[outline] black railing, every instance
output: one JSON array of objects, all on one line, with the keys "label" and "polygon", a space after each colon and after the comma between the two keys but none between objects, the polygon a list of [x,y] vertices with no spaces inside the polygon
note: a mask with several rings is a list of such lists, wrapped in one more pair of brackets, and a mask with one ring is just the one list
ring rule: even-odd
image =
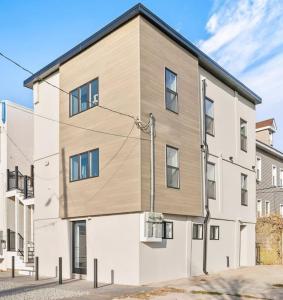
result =
[{"label": "black railing", "polygon": [[20,256],[24,256],[24,239],[21,235],[21,234],[18,233],[18,253]]},{"label": "black railing", "polygon": [[11,170],[7,169],[7,191],[9,191],[15,189],[20,190],[23,194],[24,195],[24,199],[28,198],[32,198],[34,195],[34,175],[33,166],[31,166],[31,176],[23,175],[19,170],[17,166],[16,166],[14,171],[9,171]]}]

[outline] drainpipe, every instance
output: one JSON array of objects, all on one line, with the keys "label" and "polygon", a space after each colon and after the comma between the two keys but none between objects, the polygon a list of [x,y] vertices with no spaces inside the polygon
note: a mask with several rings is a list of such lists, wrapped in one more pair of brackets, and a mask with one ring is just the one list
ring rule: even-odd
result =
[{"label": "drainpipe", "polygon": [[210,215],[209,207],[208,192],[208,186],[207,169],[207,165],[209,152],[206,135],[206,127],[205,112],[205,108],[206,86],[206,82],[204,78],[202,81],[202,96],[203,112],[202,110],[203,117],[202,132],[203,142],[202,149],[204,153],[204,184],[205,182],[204,196],[203,196],[205,204],[205,211],[206,213],[204,221],[204,233],[203,254],[203,273],[207,275],[208,274],[207,269],[207,244],[208,236],[207,238],[208,228],[208,223]]},{"label": "drainpipe", "polygon": [[154,211],[155,193],[155,142],[155,119],[152,113],[150,113],[150,134],[151,154],[150,173],[150,211],[152,212]]}]

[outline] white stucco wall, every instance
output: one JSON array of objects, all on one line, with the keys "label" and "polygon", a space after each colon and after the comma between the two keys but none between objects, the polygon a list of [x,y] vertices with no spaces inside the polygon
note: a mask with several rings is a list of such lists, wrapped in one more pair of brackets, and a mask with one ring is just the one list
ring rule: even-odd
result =
[{"label": "white stucco wall", "polygon": [[[44,82],[35,84],[33,89],[34,95],[34,109],[35,115],[40,115],[34,117],[34,148],[35,182],[35,199],[34,222],[35,255],[39,256],[40,264],[40,272],[46,276],[55,276],[55,271],[58,264],[58,258],[61,256],[63,260],[63,276],[70,279],[70,240],[71,236],[69,222],[59,219],[59,123],[51,120],[59,120],[59,90]],[[56,86],[59,86],[59,74],[55,73],[46,80]]]},{"label": "white stucco wall", "polygon": [[139,266],[140,262],[139,255],[139,235],[140,217],[138,213],[136,214],[126,214],[103,216],[92,218],[87,221],[87,262],[88,266],[87,277],[88,280],[93,280],[93,259],[98,258],[98,280],[101,282],[111,283],[111,270],[113,270],[115,283],[122,284],[131,284],[135,285],[139,284]]},{"label": "white stucco wall", "polygon": [[188,241],[190,241],[191,232],[190,227],[190,223],[187,217],[183,216],[179,216],[165,215],[165,221],[173,221],[173,239],[165,239],[160,243],[154,243],[150,242],[146,243],[142,242],[140,244],[140,283],[146,283],[160,281],[164,281],[179,278],[183,278],[188,276],[188,260],[190,256],[188,245]]}]

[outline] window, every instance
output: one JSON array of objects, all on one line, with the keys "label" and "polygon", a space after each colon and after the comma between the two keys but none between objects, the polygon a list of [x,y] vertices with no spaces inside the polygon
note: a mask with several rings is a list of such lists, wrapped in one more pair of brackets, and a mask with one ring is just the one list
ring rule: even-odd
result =
[{"label": "window", "polygon": [[164,221],[163,224],[163,239],[173,239],[173,222]]},{"label": "window", "polygon": [[211,225],[210,228],[210,240],[219,240],[219,226],[217,226]]},{"label": "window", "polygon": [[215,164],[208,162],[207,165],[207,172],[208,188],[207,190],[208,194],[208,198],[212,199],[216,199],[216,190],[215,173]]},{"label": "window", "polygon": [[70,93],[70,116],[72,116],[91,108],[97,106],[99,103],[99,94],[98,83],[98,79],[96,79],[74,90]]},{"label": "window", "polygon": [[167,183],[167,187],[175,188],[179,188],[180,186],[179,173],[179,150],[170,146],[166,146],[166,171]]},{"label": "window", "polygon": [[243,174],[241,174],[241,205],[247,206],[248,204],[248,197],[247,180],[247,175]]},{"label": "window", "polygon": [[176,113],[178,113],[178,103],[177,84],[177,75],[168,69],[165,69],[165,95],[166,109],[167,109]]},{"label": "window", "polygon": [[257,217],[262,217],[262,201],[261,200],[257,200]]},{"label": "window", "polygon": [[75,181],[84,179],[92,177],[96,177],[99,176],[99,149],[97,149],[90,151],[86,152],[70,157],[70,181]]},{"label": "window", "polygon": [[283,204],[280,204],[280,216],[283,217]]},{"label": "window", "polygon": [[214,102],[211,100],[207,98],[205,100],[205,127],[206,133],[210,134],[210,135],[214,136]]},{"label": "window", "polygon": [[266,216],[270,216],[270,203],[271,202],[267,201],[265,203],[265,214]]},{"label": "window", "polygon": [[273,165],[272,168],[272,186],[275,187],[277,186],[277,167]]},{"label": "window", "polygon": [[203,224],[198,224],[194,223],[193,226],[193,239],[202,240],[203,238]]},{"label": "window", "polygon": [[257,157],[256,160],[256,177],[257,181],[261,181],[261,170],[262,164],[261,157]]},{"label": "window", "polygon": [[242,119],[240,119],[240,140],[241,150],[245,151],[246,153],[247,149],[247,122]]},{"label": "window", "polygon": [[280,172],[280,183],[279,183],[281,188],[283,188],[283,170],[281,167]]}]

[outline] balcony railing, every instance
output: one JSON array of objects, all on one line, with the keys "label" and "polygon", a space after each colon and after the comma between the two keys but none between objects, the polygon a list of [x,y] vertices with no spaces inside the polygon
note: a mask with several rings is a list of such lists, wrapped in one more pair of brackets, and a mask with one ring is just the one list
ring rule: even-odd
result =
[{"label": "balcony railing", "polygon": [[23,175],[19,170],[17,166],[16,166],[14,171],[9,171],[11,170],[7,169],[7,191],[10,191],[15,189],[19,190],[23,193],[24,197],[24,199],[31,198],[34,196],[34,190],[33,181],[34,183],[33,174],[33,166],[31,166],[31,176]]}]

